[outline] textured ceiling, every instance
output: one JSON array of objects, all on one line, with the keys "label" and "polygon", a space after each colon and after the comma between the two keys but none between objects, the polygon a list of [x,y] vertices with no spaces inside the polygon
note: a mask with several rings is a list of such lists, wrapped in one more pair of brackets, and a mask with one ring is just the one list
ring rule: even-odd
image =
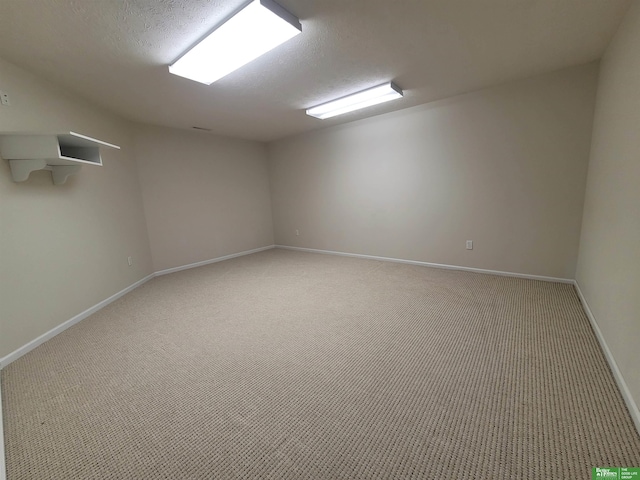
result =
[{"label": "textured ceiling", "polygon": [[[208,87],[170,74],[166,66],[220,21],[243,4],[242,0],[0,0],[0,57],[55,82],[100,105],[127,118],[141,122],[182,128],[205,127],[219,134],[266,141],[427,102],[511,80],[596,60],[601,56],[628,7],[630,0],[279,0],[280,4],[301,19],[304,33]],[[406,91],[403,99],[326,121],[305,116],[305,108],[391,79]]]}]

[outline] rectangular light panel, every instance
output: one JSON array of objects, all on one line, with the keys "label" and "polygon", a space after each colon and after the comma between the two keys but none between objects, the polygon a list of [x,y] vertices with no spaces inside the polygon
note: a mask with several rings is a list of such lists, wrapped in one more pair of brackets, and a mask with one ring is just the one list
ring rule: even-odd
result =
[{"label": "rectangular light panel", "polygon": [[389,82],[375,87],[313,107],[306,110],[307,115],[322,119],[328,118],[371,106],[402,97],[403,93],[401,89],[391,82]]},{"label": "rectangular light panel", "polygon": [[252,0],[249,4],[212,32],[188,51],[173,64],[169,66],[169,72],[205,84],[210,84],[241,67],[300,33],[301,25],[298,19],[272,0]]}]

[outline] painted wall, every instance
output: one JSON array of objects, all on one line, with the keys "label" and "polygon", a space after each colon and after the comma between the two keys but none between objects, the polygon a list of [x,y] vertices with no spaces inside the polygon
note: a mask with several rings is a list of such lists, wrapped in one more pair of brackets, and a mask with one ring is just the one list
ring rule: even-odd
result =
[{"label": "painted wall", "polygon": [[273,233],[270,196],[265,146],[261,143],[224,138],[200,132],[192,132],[156,127],[140,127],[136,134],[136,151],[151,249],[155,271],[189,264],[273,244]]},{"label": "painted wall", "polygon": [[[0,106],[0,132],[53,132],[74,131],[122,146],[120,150],[104,149],[103,154],[104,167],[86,166],[63,185],[53,185],[50,171],[35,171],[25,183],[15,183],[11,180],[8,160],[0,159],[0,358],[4,356],[65,321],[151,273],[151,263],[130,125],[0,59],[0,88],[10,94],[11,106]],[[127,256],[133,256],[133,265],[128,267]]]},{"label": "painted wall", "polygon": [[[388,114],[274,142],[269,148],[271,189],[276,244],[364,254],[563,278],[574,278],[580,232],[597,78],[597,64],[593,63]],[[472,251],[464,249],[468,239],[475,243]]]},{"label": "painted wall", "polygon": [[591,155],[589,166],[577,273],[576,277],[582,291],[636,403],[640,405],[640,149],[640,57],[637,50],[640,45],[640,3],[634,2],[602,59],[596,105]]}]

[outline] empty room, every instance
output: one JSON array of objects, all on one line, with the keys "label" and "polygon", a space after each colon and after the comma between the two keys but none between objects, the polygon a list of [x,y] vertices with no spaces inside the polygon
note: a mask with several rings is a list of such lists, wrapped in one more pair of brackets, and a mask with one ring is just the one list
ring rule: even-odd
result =
[{"label": "empty room", "polygon": [[151,479],[640,479],[640,1],[604,0],[0,0],[0,480]]}]

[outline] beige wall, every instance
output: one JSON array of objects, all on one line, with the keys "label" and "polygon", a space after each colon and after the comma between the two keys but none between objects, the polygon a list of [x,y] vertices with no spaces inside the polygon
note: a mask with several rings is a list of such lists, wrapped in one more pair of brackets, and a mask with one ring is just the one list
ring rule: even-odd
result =
[{"label": "beige wall", "polygon": [[[270,175],[276,244],[288,245],[564,278],[574,278],[591,133],[598,64],[589,64],[377,117],[282,140],[269,145]],[[466,239],[474,240],[474,250],[465,250]]]},{"label": "beige wall", "polygon": [[640,58],[638,54],[640,45],[640,3],[634,2],[602,60],[598,87],[591,156],[589,167],[578,265],[576,278],[631,393],[635,400],[636,405],[640,405]]},{"label": "beige wall", "polygon": [[[129,124],[97,109],[0,59],[0,88],[10,94],[12,106],[0,106],[0,131],[41,132],[74,131],[120,145],[121,151],[105,149],[103,153],[103,167],[86,166],[63,185],[53,185],[50,171],[35,171],[25,183],[15,183],[11,180],[8,162],[0,158],[0,358],[152,272],[141,198]],[[133,266],[128,267],[127,256],[133,256]]]},{"label": "beige wall", "polygon": [[[0,358],[153,272],[273,244],[271,209],[265,146],[261,143],[219,138],[211,135],[135,125],[109,114],[0,59],[0,88],[10,94],[12,106],[0,108],[0,131],[33,132],[75,131],[122,146],[121,150],[103,149],[103,167],[86,166],[63,185],[53,186],[49,171],[34,172],[26,183],[13,183],[8,163],[4,158],[0,164]],[[133,265],[128,267],[127,256],[133,256]]]},{"label": "beige wall", "polygon": [[157,127],[140,127],[136,135],[136,150],[153,262],[156,271],[197,262],[273,244],[273,231],[265,145],[261,143],[219,137],[205,133],[182,131]]}]

